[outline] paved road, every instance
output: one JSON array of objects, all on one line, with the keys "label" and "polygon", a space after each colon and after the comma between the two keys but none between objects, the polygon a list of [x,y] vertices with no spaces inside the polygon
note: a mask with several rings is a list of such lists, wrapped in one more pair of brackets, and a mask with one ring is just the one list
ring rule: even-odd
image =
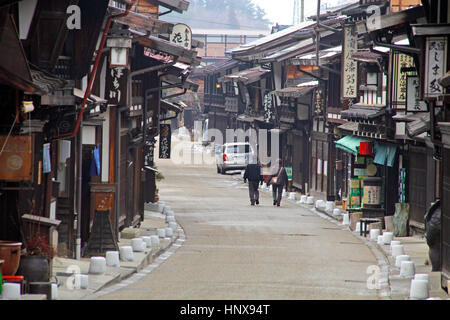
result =
[{"label": "paved road", "polygon": [[280,207],[274,207],[268,193],[261,193],[260,206],[250,206],[246,184],[230,174],[224,175],[217,174],[215,166],[195,165],[175,165],[169,160],[158,160],[157,165],[166,177],[159,185],[161,200],[169,204],[174,211],[179,224],[185,229],[186,241],[171,257],[139,281],[102,297],[100,299],[172,299],[176,300],[191,299],[240,299],[377,299],[377,291],[366,289],[367,267],[376,263],[375,257],[367,246],[348,231],[284,199]]}]

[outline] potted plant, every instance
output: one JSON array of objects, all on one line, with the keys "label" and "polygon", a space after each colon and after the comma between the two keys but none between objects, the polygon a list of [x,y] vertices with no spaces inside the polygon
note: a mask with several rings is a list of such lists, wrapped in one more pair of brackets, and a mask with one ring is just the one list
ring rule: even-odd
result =
[{"label": "potted plant", "polygon": [[47,236],[37,232],[29,236],[29,238],[25,242],[25,247],[24,254],[21,256],[19,268],[17,274],[24,276],[24,280],[28,283],[33,282],[48,282],[50,278],[50,270],[49,266],[54,254],[54,248],[49,244],[49,240]]}]

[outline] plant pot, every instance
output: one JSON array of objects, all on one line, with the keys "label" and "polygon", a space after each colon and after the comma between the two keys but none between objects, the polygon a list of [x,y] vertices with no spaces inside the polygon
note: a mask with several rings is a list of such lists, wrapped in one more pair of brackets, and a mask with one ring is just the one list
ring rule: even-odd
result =
[{"label": "plant pot", "polygon": [[6,241],[0,241],[0,260],[5,260],[1,267],[1,271],[2,275],[15,275],[19,266],[21,250],[22,243],[18,242]]},{"label": "plant pot", "polygon": [[19,268],[16,274],[24,276],[24,280],[28,283],[33,282],[49,282],[49,264],[47,258],[43,256],[21,256]]}]

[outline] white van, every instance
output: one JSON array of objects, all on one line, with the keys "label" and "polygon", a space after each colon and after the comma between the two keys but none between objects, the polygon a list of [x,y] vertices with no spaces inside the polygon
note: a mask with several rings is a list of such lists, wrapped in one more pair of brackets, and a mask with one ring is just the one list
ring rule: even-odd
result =
[{"label": "white van", "polygon": [[245,169],[251,157],[254,153],[254,151],[249,142],[236,142],[232,143],[225,143],[224,145],[216,147],[216,159],[217,173],[225,174],[229,170],[241,170]]}]

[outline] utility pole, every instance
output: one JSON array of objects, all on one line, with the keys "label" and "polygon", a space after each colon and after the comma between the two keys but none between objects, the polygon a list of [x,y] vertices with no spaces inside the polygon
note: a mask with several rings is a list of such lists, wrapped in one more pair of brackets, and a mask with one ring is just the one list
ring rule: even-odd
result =
[{"label": "utility pole", "polygon": [[294,0],[293,19],[293,25],[295,25],[299,24],[304,21],[304,0]]}]

